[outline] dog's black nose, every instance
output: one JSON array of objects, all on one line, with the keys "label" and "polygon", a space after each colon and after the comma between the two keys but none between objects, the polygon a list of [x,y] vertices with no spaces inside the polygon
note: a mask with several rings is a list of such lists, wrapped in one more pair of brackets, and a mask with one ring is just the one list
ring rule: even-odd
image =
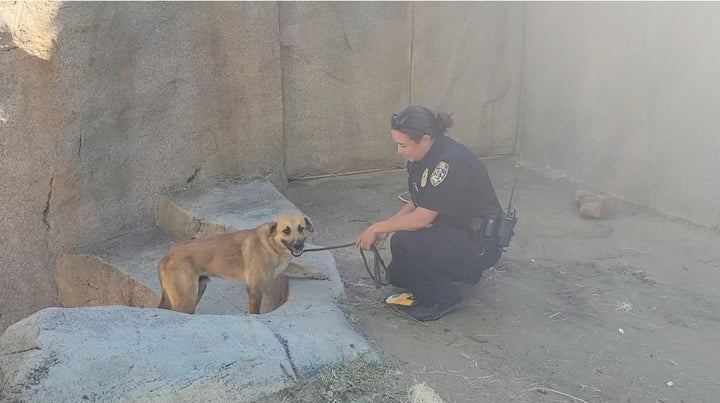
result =
[{"label": "dog's black nose", "polygon": [[300,240],[298,241],[294,241],[292,245],[293,249],[298,250],[302,250],[304,247],[304,242]]}]

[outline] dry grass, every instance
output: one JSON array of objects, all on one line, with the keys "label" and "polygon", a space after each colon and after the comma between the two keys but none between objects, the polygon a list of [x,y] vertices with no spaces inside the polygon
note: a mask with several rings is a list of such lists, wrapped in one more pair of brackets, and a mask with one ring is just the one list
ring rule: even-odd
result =
[{"label": "dry grass", "polygon": [[626,312],[631,312],[632,310],[632,304],[623,301],[621,302],[616,302],[616,306],[615,310],[618,311]]},{"label": "dry grass", "polygon": [[362,357],[353,362],[343,365],[338,365],[327,369],[303,385],[297,387],[284,395],[282,402],[334,403],[357,402],[395,402],[403,400],[397,396],[398,392],[393,392],[393,378],[389,373],[389,368],[380,362]]}]

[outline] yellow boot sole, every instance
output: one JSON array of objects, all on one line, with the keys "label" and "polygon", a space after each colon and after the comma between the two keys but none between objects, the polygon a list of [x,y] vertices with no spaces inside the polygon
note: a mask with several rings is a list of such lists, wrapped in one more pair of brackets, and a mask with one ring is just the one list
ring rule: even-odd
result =
[{"label": "yellow boot sole", "polygon": [[397,294],[393,294],[384,299],[385,304],[395,306],[412,306],[416,304],[412,293],[401,293]]}]

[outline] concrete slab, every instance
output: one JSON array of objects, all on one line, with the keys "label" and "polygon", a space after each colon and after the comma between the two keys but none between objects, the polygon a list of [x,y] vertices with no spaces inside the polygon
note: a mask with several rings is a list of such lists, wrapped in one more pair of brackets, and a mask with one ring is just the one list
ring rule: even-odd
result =
[{"label": "concrete slab", "polygon": [[225,232],[235,229],[252,228],[271,219],[281,213],[302,213],[281,194],[270,182],[263,180],[244,182],[228,182],[196,186],[188,189],[167,194],[160,199],[156,213],[156,225],[174,239],[180,240],[201,237]]},{"label": "concrete slab", "polygon": [[160,301],[159,286],[156,271],[157,264],[164,253],[175,243],[157,228],[146,232],[130,234],[90,246],[61,256],[58,263],[58,277],[60,301],[64,307],[75,307],[99,305],[125,305],[139,307],[157,307]]},{"label": "concrete slab", "polygon": [[[332,255],[327,251],[302,254],[297,260],[325,272],[328,280],[291,278],[288,300],[278,308],[260,315],[244,315],[245,285],[213,278],[194,316],[160,309],[139,309],[131,307],[158,307],[161,290],[156,272],[157,263],[175,241],[157,227],[146,232],[119,237],[65,254],[58,263],[62,303],[71,309],[49,308],[11,326],[0,338],[0,377],[5,379],[5,393],[12,399],[35,401],[250,401],[283,389],[327,366],[350,362],[362,356],[375,361],[378,357],[364,339],[352,329],[335,303],[343,296],[343,286]],[[281,212],[301,212],[266,180],[194,188],[164,196],[159,208],[158,223],[175,237],[184,239],[251,227],[269,221]],[[88,305],[128,305],[124,306],[92,306]]]},{"label": "concrete slab", "polygon": [[347,327],[343,314],[335,306],[309,306],[302,314],[282,308],[266,315],[240,316],[185,314],[159,309],[144,309],[116,306],[73,308],[47,308],[13,325],[0,336],[0,366],[3,378],[2,401],[65,402],[223,402],[227,401],[250,402],[294,385],[298,378],[312,375],[329,365],[352,361],[361,356],[373,359],[378,358],[368,347],[363,338]]},{"label": "concrete slab", "polygon": [[7,394],[21,401],[54,402],[109,401],[187,401],[251,401],[268,393],[276,392],[292,384],[296,377],[284,346],[263,322],[251,316],[188,315],[160,309],[141,309],[116,306],[66,309],[52,308],[43,310],[11,326],[0,339],[3,372],[8,386]]}]

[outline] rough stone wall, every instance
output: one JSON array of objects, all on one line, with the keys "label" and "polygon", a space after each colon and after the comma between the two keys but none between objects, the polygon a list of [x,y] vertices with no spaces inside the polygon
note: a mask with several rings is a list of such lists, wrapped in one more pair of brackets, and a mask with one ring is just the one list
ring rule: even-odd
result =
[{"label": "rough stone wall", "polygon": [[[62,107],[57,100],[44,95],[54,87],[53,65],[46,59],[53,44],[54,33],[51,22],[56,9],[29,4],[25,8],[9,3],[0,3],[0,36],[0,290],[0,329],[43,306],[54,305],[57,301],[57,288],[53,272],[55,245],[50,236],[51,226],[48,203],[53,187],[53,169],[59,123],[58,110]],[[37,13],[42,24],[32,19],[32,13]],[[22,25],[26,20],[35,21],[33,24]],[[13,41],[13,33],[19,38]]]},{"label": "rough stone wall", "polygon": [[684,218],[704,226],[720,228],[720,161],[720,121],[715,110],[720,103],[720,54],[717,49],[720,38],[720,4],[684,2],[656,3],[602,3],[528,3],[519,137],[522,158],[556,175],[565,175],[671,216]]},{"label": "rough stone wall", "polygon": [[[60,251],[153,226],[153,208],[160,192],[205,177],[267,177],[284,187],[282,120],[277,3],[62,3],[49,18],[47,9],[35,9],[35,3],[5,3],[0,10],[4,24],[0,54],[0,163],[3,171],[0,177],[0,279],[2,315],[0,329],[43,306],[57,304],[55,260]],[[44,28],[54,34],[49,42],[33,44],[31,31],[40,29],[22,25],[34,11],[51,23]],[[25,35],[13,41],[13,32]]]}]

